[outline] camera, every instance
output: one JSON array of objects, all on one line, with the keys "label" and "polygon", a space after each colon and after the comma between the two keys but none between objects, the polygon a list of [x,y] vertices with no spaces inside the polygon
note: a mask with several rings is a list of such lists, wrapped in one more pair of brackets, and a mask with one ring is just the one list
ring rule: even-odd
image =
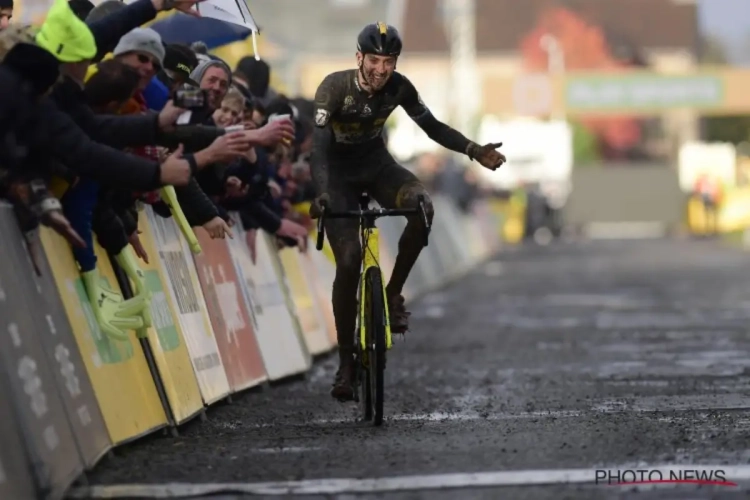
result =
[{"label": "camera", "polygon": [[205,108],[207,101],[207,93],[204,89],[180,89],[175,92],[174,101],[174,106],[185,109],[194,110]]}]

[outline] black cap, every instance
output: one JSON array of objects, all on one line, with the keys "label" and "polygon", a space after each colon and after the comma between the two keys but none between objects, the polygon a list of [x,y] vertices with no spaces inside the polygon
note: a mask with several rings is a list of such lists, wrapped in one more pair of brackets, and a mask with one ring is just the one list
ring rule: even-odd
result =
[{"label": "black cap", "polygon": [[385,56],[399,56],[402,50],[402,41],[398,32],[395,28],[382,22],[368,25],[360,32],[357,42],[357,49],[364,54],[373,54]]},{"label": "black cap", "polygon": [[0,0],[0,9],[12,9],[14,8],[14,4],[13,0]]},{"label": "black cap", "polygon": [[88,0],[69,0],[69,5],[78,18],[85,21],[90,12],[95,8],[94,4]]},{"label": "black cap", "polygon": [[198,60],[196,55],[188,46],[180,44],[167,44],[165,54],[163,65],[164,70],[179,74],[184,79],[186,83],[192,86],[199,87],[199,84],[191,79],[190,75],[194,69],[198,66]]}]

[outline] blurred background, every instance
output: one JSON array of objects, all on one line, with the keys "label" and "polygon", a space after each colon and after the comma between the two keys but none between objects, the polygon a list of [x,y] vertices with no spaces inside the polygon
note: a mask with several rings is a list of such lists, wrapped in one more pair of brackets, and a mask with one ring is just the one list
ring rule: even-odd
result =
[{"label": "blurred background", "polygon": [[[494,175],[467,165],[464,159],[444,153],[398,109],[388,124],[387,139],[393,154],[438,191],[449,193],[467,208],[477,196],[491,196],[505,216],[504,233],[510,242],[527,238],[545,245],[558,236],[585,234],[592,237],[661,235],[688,232],[697,236],[742,235],[750,224],[750,25],[750,3],[746,0],[249,0],[249,6],[261,30],[258,53],[271,65],[273,89],[286,95],[310,98],[327,73],[354,66],[355,36],[364,24],[382,19],[400,29],[406,47],[397,67],[413,81],[433,113],[479,142],[502,141],[509,163]],[[234,67],[239,59],[253,52],[249,37],[213,49]],[[17,1],[17,19],[36,22],[49,6],[47,0]]]}]

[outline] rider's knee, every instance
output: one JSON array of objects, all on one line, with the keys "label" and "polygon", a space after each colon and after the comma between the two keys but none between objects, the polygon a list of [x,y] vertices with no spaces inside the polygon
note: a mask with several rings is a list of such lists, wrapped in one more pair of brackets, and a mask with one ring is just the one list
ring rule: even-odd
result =
[{"label": "rider's knee", "polygon": [[335,253],[337,270],[358,276],[361,264],[361,249],[359,244],[356,240],[353,242],[341,242]]},{"label": "rider's knee", "polygon": [[[425,204],[425,212],[430,223],[432,222],[434,215],[434,208],[431,199],[424,186],[418,182],[407,184],[400,189],[397,199],[397,205],[402,208],[415,208],[418,206],[419,196],[423,197]],[[409,219],[419,220],[415,216]]]}]

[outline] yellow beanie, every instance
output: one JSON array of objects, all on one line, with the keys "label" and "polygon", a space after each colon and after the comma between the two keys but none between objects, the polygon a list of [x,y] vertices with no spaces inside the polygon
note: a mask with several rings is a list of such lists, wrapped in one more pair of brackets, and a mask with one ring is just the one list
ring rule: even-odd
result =
[{"label": "yellow beanie", "polygon": [[56,56],[61,62],[68,63],[80,62],[93,59],[97,51],[96,43],[92,33],[86,24],[77,17],[70,7],[67,0],[56,0],[47,14],[46,19],[36,37],[37,44]]}]

